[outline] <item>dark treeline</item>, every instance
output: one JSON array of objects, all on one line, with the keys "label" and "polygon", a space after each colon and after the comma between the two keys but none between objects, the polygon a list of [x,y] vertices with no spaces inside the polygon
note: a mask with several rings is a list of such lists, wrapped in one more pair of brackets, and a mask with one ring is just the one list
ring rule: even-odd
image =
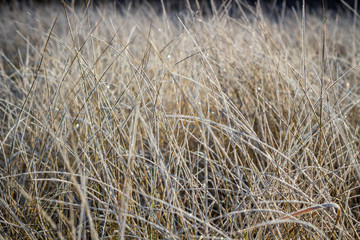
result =
[{"label": "dark treeline", "polygon": [[[18,1],[12,0],[0,0],[0,6],[5,4],[10,6],[15,5],[20,6],[35,6],[39,4],[47,4],[55,2],[60,3],[64,2],[70,5],[83,5],[87,3],[91,6],[99,6],[105,3],[112,3],[117,6],[129,6],[130,3],[134,8],[145,4],[149,4],[154,8],[160,11],[162,10],[162,5],[161,0],[63,0],[22,0]],[[216,8],[220,8],[225,5],[230,9],[237,5],[235,0],[231,1],[227,0],[197,0],[199,1],[191,0],[188,1],[184,0],[180,1],[174,0],[162,0],[167,10],[172,11],[180,11],[189,8],[189,3],[192,10],[196,10],[198,6],[196,2],[198,2],[201,8],[210,11],[216,4]],[[335,11],[346,11],[355,8],[360,9],[360,4],[356,4],[357,0],[305,0],[306,8],[310,10],[318,10],[325,6],[325,8]],[[301,9],[303,0],[259,0],[262,7],[274,9],[275,8],[280,9],[284,7],[290,8]],[[237,1],[251,6],[255,6],[258,0],[239,0]]]}]

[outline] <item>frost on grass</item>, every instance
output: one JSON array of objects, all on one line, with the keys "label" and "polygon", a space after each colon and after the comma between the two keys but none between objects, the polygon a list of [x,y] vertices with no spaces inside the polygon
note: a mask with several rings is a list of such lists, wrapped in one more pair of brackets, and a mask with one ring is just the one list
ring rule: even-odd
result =
[{"label": "frost on grass", "polygon": [[359,55],[359,21],[350,14],[327,13],[325,26],[321,14],[289,10],[267,13],[235,4],[231,17],[223,7],[214,14],[187,10],[179,13],[161,12],[150,6],[114,9],[112,5],[86,8],[56,5],[21,7],[2,7],[0,15],[0,122],[0,235],[6,238],[63,239],[93,238],[98,239],[122,237],[128,239],[254,238],[315,238],[334,237],[344,239],[360,238],[360,201],[359,130],[360,126]]}]

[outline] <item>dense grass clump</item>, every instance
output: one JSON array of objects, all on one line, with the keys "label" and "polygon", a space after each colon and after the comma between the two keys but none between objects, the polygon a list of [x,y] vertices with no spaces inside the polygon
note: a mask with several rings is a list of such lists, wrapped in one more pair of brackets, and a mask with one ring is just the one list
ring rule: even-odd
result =
[{"label": "dense grass clump", "polygon": [[235,1],[230,16],[226,3],[218,9],[180,12],[158,11],[148,5],[115,9],[113,5],[93,7],[52,5],[40,6],[2,6],[0,10],[0,190],[0,235],[6,239],[116,239],[220,239],[321,239],[325,238],[360,239],[360,104],[359,71],[360,41],[359,20],[354,12],[338,14],[285,9],[263,13],[260,6],[254,9]]}]

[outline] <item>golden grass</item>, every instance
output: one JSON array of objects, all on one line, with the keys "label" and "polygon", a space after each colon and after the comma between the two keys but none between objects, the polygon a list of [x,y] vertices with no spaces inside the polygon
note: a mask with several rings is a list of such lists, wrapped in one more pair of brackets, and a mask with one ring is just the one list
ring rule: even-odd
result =
[{"label": "golden grass", "polygon": [[320,13],[285,10],[264,13],[259,6],[255,9],[234,1],[234,15],[230,16],[224,7],[211,14],[206,14],[206,9],[196,13],[191,11],[158,13],[150,6],[116,9],[109,5],[91,8],[54,5],[10,8],[4,5],[0,10],[0,119],[0,236],[5,239],[201,239],[317,239],[328,238],[351,239],[360,238],[360,197],[359,142],[360,116],[359,65],[359,19],[349,12],[338,15],[328,12],[325,19]]}]

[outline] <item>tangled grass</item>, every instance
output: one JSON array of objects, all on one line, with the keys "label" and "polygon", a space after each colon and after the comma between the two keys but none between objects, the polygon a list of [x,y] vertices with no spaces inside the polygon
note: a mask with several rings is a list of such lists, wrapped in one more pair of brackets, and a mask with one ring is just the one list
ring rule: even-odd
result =
[{"label": "tangled grass", "polygon": [[[210,14],[203,9],[197,12],[189,10],[176,13],[156,10],[150,5],[115,9],[111,4],[97,7],[50,5],[45,6],[3,6],[0,11],[0,235],[6,239],[323,239],[323,238],[360,239],[360,89],[359,89],[360,32],[358,14],[342,13],[342,16],[328,12],[325,19],[319,12],[282,10],[264,13],[260,7],[253,8],[239,2],[227,2]],[[231,3],[233,8],[230,15],[226,3]]]}]

